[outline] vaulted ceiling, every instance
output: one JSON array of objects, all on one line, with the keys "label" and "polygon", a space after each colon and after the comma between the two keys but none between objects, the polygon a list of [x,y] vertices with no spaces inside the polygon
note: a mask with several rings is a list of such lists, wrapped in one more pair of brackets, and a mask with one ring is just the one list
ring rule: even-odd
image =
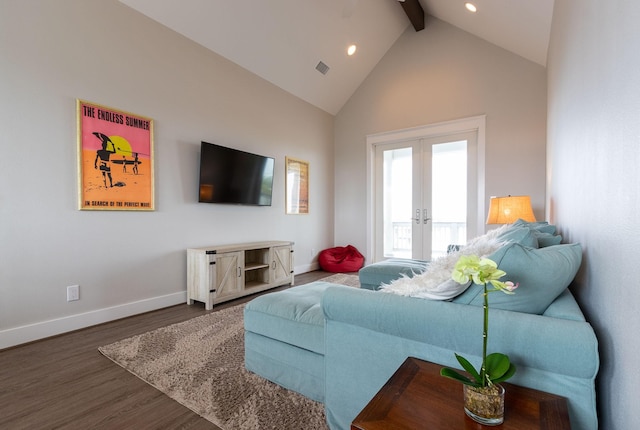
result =
[{"label": "vaulted ceiling", "polygon": [[[211,50],[292,94],[332,114],[337,113],[379,61],[405,30],[415,31],[398,0],[162,0],[119,0],[124,4]],[[426,26],[430,15],[437,18],[545,67],[554,0],[472,0],[478,10],[474,14],[465,9],[463,0],[418,0],[426,14]],[[345,53],[350,44],[357,44],[357,52],[351,57]],[[326,74],[320,73],[315,67],[322,61],[329,69]]]}]

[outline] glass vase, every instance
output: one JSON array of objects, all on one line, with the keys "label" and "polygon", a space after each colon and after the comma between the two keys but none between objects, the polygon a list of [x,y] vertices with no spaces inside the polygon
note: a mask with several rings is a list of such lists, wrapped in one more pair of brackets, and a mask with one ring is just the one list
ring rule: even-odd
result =
[{"label": "glass vase", "polygon": [[473,420],[484,425],[493,426],[502,424],[504,420],[504,400],[505,390],[503,386],[497,384],[489,387],[478,388],[467,385],[463,385],[464,399],[464,405],[465,413]]}]

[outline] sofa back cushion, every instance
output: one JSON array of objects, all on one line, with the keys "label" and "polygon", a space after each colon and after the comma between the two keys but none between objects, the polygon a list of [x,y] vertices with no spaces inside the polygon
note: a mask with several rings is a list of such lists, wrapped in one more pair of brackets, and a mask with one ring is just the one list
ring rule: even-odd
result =
[{"label": "sofa back cushion", "polygon": [[[494,252],[489,258],[495,261],[500,269],[507,273],[503,281],[510,280],[520,285],[513,295],[496,292],[489,294],[489,300],[490,308],[494,308],[536,314],[542,314],[547,308],[569,285],[576,275],[581,263],[582,253],[580,244],[565,244],[550,246],[542,248],[531,248],[518,243],[510,243]],[[483,306],[483,285],[472,284],[464,293],[454,299],[453,302],[478,306]]]}]

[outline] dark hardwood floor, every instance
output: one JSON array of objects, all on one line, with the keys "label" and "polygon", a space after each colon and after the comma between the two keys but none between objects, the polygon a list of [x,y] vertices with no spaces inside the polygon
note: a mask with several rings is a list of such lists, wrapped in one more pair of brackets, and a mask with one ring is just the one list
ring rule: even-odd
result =
[{"label": "dark hardwood floor", "polygon": [[[95,326],[58,336],[0,351],[0,429],[187,429],[219,429],[214,425],[131,374],[100,354],[97,348],[115,341],[198,316],[206,312],[202,303],[197,303],[191,306],[179,305]],[[295,276],[295,285],[302,285],[330,275],[327,271],[315,271]],[[214,306],[213,312],[251,300],[254,296],[250,296]],[[288,288],[280,287],[266,293]]]}]

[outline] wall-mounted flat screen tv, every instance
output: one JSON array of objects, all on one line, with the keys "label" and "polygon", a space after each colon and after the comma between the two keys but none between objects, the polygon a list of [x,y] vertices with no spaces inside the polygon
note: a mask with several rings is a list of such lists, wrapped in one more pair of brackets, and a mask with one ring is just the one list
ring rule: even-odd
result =
[{"label": "wall-mounted flat screen tv", "polygon": [[274,158],[259,155],[201,141],[199,191],[199,202],[264,206],[271,206],[272,198],[274,167]]}]

